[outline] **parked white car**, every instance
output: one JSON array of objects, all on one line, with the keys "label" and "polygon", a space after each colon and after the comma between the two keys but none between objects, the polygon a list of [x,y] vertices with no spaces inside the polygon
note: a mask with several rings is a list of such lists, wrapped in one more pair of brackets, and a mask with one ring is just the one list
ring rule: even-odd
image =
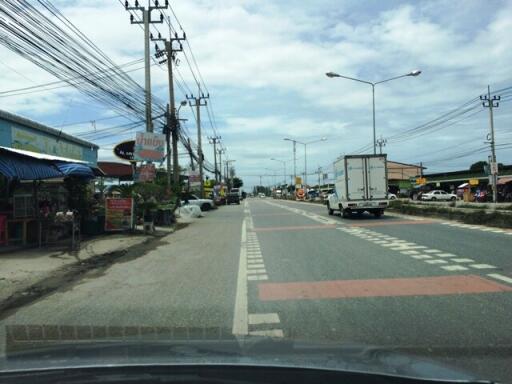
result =
[{"label": "parked white car", "polygon": [[458,198],[455,194],[444,192],[446,191],[440,190],[434,190],[427,193],[423,193],[421,197],[421,200],[430,201],[437,201],[435,200],[444,201],[454,201]]},{"label": "parked white car", "polygon": [[[195,195],[191,194],[192,195],[188,195],[188,203],[191,205],[195,205],[200,207],[201,211],[207,211],[215,208],[215,205],[212,199],[201,199]],[[182,199],[181,204],[182,206],[186,204],[187,203],[183,200]]]}]

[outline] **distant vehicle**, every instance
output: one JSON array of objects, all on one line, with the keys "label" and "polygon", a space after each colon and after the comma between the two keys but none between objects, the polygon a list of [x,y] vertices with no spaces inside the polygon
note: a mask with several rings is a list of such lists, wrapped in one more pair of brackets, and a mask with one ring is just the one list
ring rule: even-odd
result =
[{"label": "distant vehicle", "polygon": [[308,196],[310,199],[314,199],[320,196],[320,195],[319,191],[312,189],[314,190],[309,190],[308,192]]},{"label": "distant vehicle", "polygon": [[282,195],[282,191],[280,190],[275,190],[273,198],[274,197],[276,199],[280,199]]},{"label": "distant vehicle", "polygon": [[443,201],[454,201],[458,198],[456,194],[449,193],[442,190],[435,190],[421,194],[421,200],[428,201],[434,201],[438,200]]},{"label": "distant vehicle", "polygon": [[226,199],[227,203],[228,204],[232,204],[234,203],[239,205],[241,200],[241,193],[239,189],[240,188],[232,188],[227,195]]},{"label": "distant vehicle", "polygon": [[349,155],[337,160],[334,165],[336,178],[335,183],[335,192],[328,197],[327,207],[329,215],[333,214],[335,210],[339,210],[343,217],[348,217],[353,213],[360,213],[367,212],[372,213],[375,217],[379,217],[384,213],[384,209],[388,206],[388,188],[386,167],[387,163],[386,155]]},{"label": "distant vehicle", "polygon": [[196,196],[196,195],[191,194],[186,197],[186,199],[181,201],[181,204],[184,205],[187,203],[187,199],[189,204],[199,206],[202,212],[203,211],[207,211],[211,209],[214,209],[215,207],[214,201],[211,199],[202,199]]},{"label": "distant vehicle", "polygon": [[260,198],[264,198],[267,196],[263,193],[259,193],[258,195]]}]

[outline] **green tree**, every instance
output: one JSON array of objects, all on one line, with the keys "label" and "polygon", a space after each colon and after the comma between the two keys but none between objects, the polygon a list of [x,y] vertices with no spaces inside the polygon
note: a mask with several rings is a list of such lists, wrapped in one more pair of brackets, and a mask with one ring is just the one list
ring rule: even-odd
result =
[{"label": "green tree", "polygon": [[234,177],[233,180],[233,188],[241,188],[243,185],[243,180],[237,177]]},{"label": "green tree", "polygon": [[470,167],[470,171],[475,173],[484,172],[484,168],[486,167],[488,163],[485,161],[479,161],[475,163],[473,163]]}]

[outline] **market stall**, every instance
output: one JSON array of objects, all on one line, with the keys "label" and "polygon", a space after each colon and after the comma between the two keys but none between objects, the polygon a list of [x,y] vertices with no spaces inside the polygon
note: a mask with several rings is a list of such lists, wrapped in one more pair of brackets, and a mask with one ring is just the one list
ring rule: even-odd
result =
[{"label": "market stall", "polygon": [[86,190],[88,184],[100,171],[88,165],[87,162],[28,151],[4,147],[0,147],[0,246],[12,246],[43,245],[76,235],[79,212],[74,202],[86,199],[79,191]]}]

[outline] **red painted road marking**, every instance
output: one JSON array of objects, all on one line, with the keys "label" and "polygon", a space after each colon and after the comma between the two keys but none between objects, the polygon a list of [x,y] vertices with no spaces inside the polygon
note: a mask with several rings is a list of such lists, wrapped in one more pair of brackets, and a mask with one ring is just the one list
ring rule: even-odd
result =
[{"label": "red painted road marking", "polygon": [[408,296],[420,296],[468,294],[499,292],[512,292],[512,287],[491,281],[475,275],[458,276],[445,276],[410,278],[377,279],[359,280],[346,280],[311,282],[271,283],[265,283],[259,284],[259,299],[263,301],[318,299],[331,299],[365,297]]},{"label": "red painted road marking", "polygon": [[254,228],[253,231],[258,232],[263,232],[284,231],[293,231],[311,229],[325,229],[334,228],[338,225],[334,224],[326,224],[324,225],[315,225],[297,226],[293,226],[271,227],[266,227]]},{"label": "red painted road marking", "polygon": [[421,224],[430,224],[435,222],[433,221],[425,220],[419,221],[421,220],[391,220],[387,221],[367,222],[356,223],[352,223],[348,226],[355,227],[370,227],[377,226],[398,225]]}]

